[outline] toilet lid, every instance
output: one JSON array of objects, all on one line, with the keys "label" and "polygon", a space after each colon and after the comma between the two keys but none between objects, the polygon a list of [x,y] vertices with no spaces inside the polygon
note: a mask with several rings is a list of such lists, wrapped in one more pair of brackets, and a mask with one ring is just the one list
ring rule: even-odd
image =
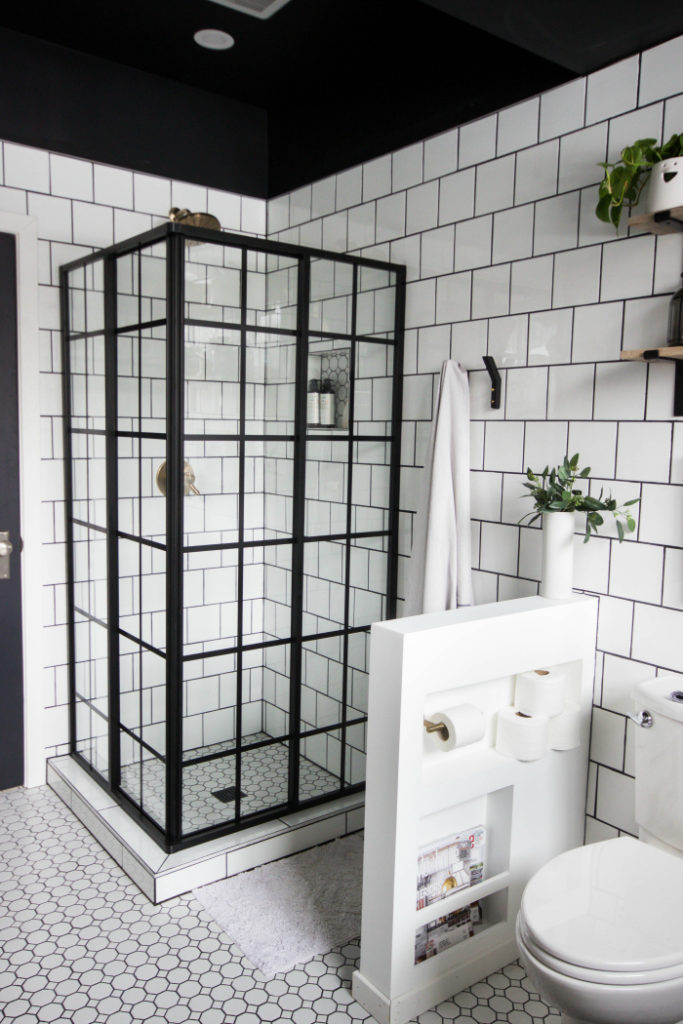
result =
[{"label": "toilet lid", "polygon": [[683,963],[683,860],[632,838],[624,837],[570,850],[547,863],[529,882],[522,897],[521,913],[528,933],[537,946],[562,962],[598,971],[647,972]]}]

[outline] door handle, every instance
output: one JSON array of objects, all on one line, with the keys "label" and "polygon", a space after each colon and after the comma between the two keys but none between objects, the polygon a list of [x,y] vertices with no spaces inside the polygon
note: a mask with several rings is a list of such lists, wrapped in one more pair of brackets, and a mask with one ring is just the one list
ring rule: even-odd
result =
[{"label": "door handle", "polygon": [[10,579],[10,556],[13,550],[13,546],[10,541],[8,531],[0,531],[0,579]]}]

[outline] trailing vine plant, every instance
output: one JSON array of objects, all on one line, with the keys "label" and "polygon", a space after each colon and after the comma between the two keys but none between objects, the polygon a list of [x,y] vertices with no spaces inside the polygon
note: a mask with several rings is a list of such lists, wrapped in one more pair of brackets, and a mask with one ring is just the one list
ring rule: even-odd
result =
[{"label": "trailing vine plant", "polygon": [[629,210],[638,203],[642,191],[649,177],[652,167],[661,161],[683,155],[683,133],[672,135],[668,141],[659,145],[656,139],[649,138],[637,140],[622,150],[620,159],[614,162],[600,162],[599,166],[603,167],[605,174],[599,186],[599,199],[595,211],[598,218],[604,222],[613,224],[618,231],[623,206],[627,204]]}]

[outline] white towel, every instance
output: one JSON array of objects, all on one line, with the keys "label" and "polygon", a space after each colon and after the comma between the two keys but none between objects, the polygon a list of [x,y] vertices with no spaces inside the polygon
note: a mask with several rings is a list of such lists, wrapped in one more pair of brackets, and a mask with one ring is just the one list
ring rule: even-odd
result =
[{"label": "white towel", "polygon": [[404,615],[412,615],[449,609],[473,603],[471,565],[470,500],[470,424],[468,374],[459,363],[448,359],[443,364],[428,450],[426,455],[417,513],[414,520],[412,553],[408,568]]}]

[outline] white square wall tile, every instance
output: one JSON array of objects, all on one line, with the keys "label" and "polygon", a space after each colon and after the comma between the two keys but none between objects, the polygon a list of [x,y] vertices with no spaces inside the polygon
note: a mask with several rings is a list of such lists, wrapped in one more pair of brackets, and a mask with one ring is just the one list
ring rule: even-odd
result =
[{"label": "white square wall tile", "polygon": [[407,190],[406,232],[410,234],[437,226],[438,220],[438,181],[433,181]]},{"label": "white square wall tile", "polygon": [[290,225],[300,224],[311,219],[312,214],[311,210],[312,204],[312,186],[308,185],[290,192]]},{"label": "white square wall tile", "polygon": [[425,180],[442,176],[456,170],[458,166],[458,129],[456,128],[425,140],[424,145],[424,176]]},{"label": "white square wall tile", "polygon": [[592,419],[594,371],[593,365],[580,364],[575,366],[550,366],[549,371],[548,412],[549,419],[569,420]]},{"label": "white square wall tile", "polygon": [[636,684],[654,678],[655,672],[653,665],[626,658],[606,654],[604,660],[602,706],[624,714],[630,714],[634,709],[633,690]]},{"label": "white square wall tile", "polygon": [[443,227],[424,232],[421,237],[421,277],[428,277],[449,274],[453,271],[454,263],[454,252],[455,230],[454,225],[448,225]]},{"label": "white square wall tile", "polygon": [[616,475],[620,479],[624,480],[658,482],[668,482],[672,431],[671,423],[645,422],[620,422],[619,429]]},{"label": "white square wall tile", "polygon": [[388,154],[363,165],[363,203],[379,197],[386,195],[391,192],[391,155]]},{"label": "white square wall tile", "polygon": [[647,367],[646,363],[632,362],[630,363],[609,363],[596,365],[594,418],[610,420],[641,420],[644,414],[647,377]]},{"label": "white square wall tile", "polygon": [[576,515],[577,527],[582,531],[574,536],[574,588],[600,594],[605,593],[608,585],[609,571],[610,542],[607,538],[595,537],[585,544],[585,517],[581,515]]},{"label": "white square wall tile", "polygon": [[517,574],[519,538],[519,527],[510,525],[482,522],[481,539],[480,568],[486,570],[513,576]]},{"label": "white square wall tile", "polygon": [[311,216],[316,219],[330,214],[335,211],[336,189],[336,180],[334,176],[329,177],[313,183],[312,187],[311,208]]},{"label": "white square wall tile", "polygon": [[510,309],[511,313],[548,309],[551,305],[553,274],[553,256],[544,256],[513,263],[511,272]]},{"label": "white square wall tile", "polygon": [[437,326],[421,328],[418,333],[417,368],[419,374],[440,372],[443,361],[449,358],[450,352],[450,324],[445,324]]},{"label": "white square wall tile", "polygon": [[601,246],[591,246],[591,247],[558,253],[555,257],[554,270],[553,306],[557,307],[596,303],[599,296],[599,289],[601,257]]},{"label": "white square wall tile", "polygon": [[624,298],[630,299],[651,294],[653,280],[655,247],[655,238],[651,234],[629,238],[625,238],[603,246],[603,253],[601,283],[601,299],[605,301]]},{"label": "white square wall tile", "polygon": [[634,108],[637,104],[638,88],[639,57],[636,55],[611,65],[588,76],[587,83],[586,122],[590,124],[618,115]]},{"label": "white square wall tile", "polygon": [[439,193],[439,224],[446,224],[472,217],[474,212],[474,202],[475,168],[470,168],[463,171],[448,175],[441,179]]},{"label": "white square wall tile", "polygon": [[597,197],[598,193],[597,188],[593,185],[580,190],[579,231],[579,246],[585,246],[614,241],[617,236],[614,226],[599,220],[596,214]]},{"label": "white square wall tile", "polygon": [[474,471],[470,473],[471,485],[471,514],[474,519],[495,522],[500,521],[501,507],[502,477],[500,473],[490,472],[478,472]]},{"label": "white square wall tile", "polygon": [[258,235],[264,235],[266,231],[266,204],[263,200],[245,196],[241,196],[241,231],[249,234]]},{"label": "white square wall tile", "polygon": [[496,153],[497,116],[495,114],[464,125],[460,129],[459,152],[459,169],[494,158]]},{"label": "white square wall tile", "polygon": [[590,759],[602,765],[621,771],[623,766],[625,743],[625,719],[622,715],[600,708],[594,708],[592,713],[591,726]]},{"label": "white square wall tile", "polygon": [[560,421],[551,421],[535,422],[526,423],[524,459],[524,470],[531,468],[535,473],[540,473],[545,466],[554,466],[558,464],[567,452],[567,423]]},{"label": "white square wall tile", "polygon": [[50,154],[51,184],[51,194],[90,202],[93,198],[93,166],[91,162],[55,154]]},{"label": "white square wall tile", "polygon": [[498,123],[497,151],[498,155],[510,153],[534,144],[538,141],[539,97],[533,98],[504,109],[499,112]]},{"label": "white square wall tile", "polygon": [[678,125],[683,123],[683,90],[682,93],[667,99],[664,108],[664,120],[663,137],[666,141],[673,134],[678,131]]},{"label": "white square wall tile", "polygon": [[568,450],[570,454],[579,453],[581,457],[581,466],[589,465],[591,472],[590,476],[610,479],[614,477],[615,473],[617,433],[617,424],[606,422],[579,422],[570,422],[569,431]]},{"label": "white square wall tile", "polygon": [[362,167],[358,166],[342,172],[337,175],[336,194],[336,204],[337,210],[344,209],[359,204],[362,198]]},{"label": "white square wall tile", "polygon": [[[482,357],[487,354],[487,321],[483,320],[475,321],[468,321],[452,324],[451,345],[451,358],[459,362],[467,369],[479,369],[482,365]],[[437,311],[438,309],[438,289],[437,291]]]},{"label": "white square wall tile", "polygon": [[519,573],[521,577],[540,581],[542,573],[542,529],[527,528],[520,531]]},{"label": "white square wall tile", "polygon": [[635,800],[634,779],[606,767],[600,766],[598,772],[596,808],[596,816],[611,825],[631,835],[637,835],[637,825],[635,821]]},{"label": "white square wall tile", "polygon": [[499,422],[488,422],[486,426],[484,460],[484,470],[518,473],[522,471],[522,464],[524,433],[524,422],[511,422],[507,420]]},{"label": "white square wall tile", "polygon": [[434,323],[435,315],[435,306],[436,284],[435,279],[408,283],[406,287],[406,328],[430,325]]},{"label": "white square wall tile", "polygon": [[600,650],[611,653],[628,657],[630,650],[633,607],[632,601],[600,595],[599,607],[597,645]]},{"label": "white square wall tile", "polygon": [[134,178],[134,206],[136,211],[163,216],[167,216],[172,205],[171,196],[171,182],[167,179],[156,176],[135,173]]},{"label": "white square wall tile", "polygon": [[351,208],[348,212],[348,245],[350,252],[375,244],[375,227],[376,205],[375,201]]},{"label": "white square wall tile", "polygon": [[655,272],[653,289],[654,293],[668,293],[676,291],[681,285],[680,269],[683,264],[683,232],[678,232],[674,234],[656,236]]},{"label": "white square wall tile", "polygon": [[490,265],[491,258],[492,217],[490,215],[459,222],[455,227],[455,271]]},{"label": "white square wall tile", "polygon": [[683,547],[683,486],[646,483],[642,489],[642,498],[639,510],[639,539],[648,543],[668,545],[675,547]]},{"label": "white square wall tile", "polygon": [[528,360],[530,364],[558,364],[570,362],[573,312],[571,308],[532,313],[529,322],[529,351]]},{"label": "white square wall tile", "polygon": [[636,604],[634,613],[633,636],[633,656],[644,661],[649,661],[663,668],[677,672],[683,672],[683,645],[680,638],[683,634],[683,611],[657,607],[646,604]]},{"label": "white square wall tile", "polygon": [[500,368],[516,366],[522,367],[526,364],[527,354],[528,318],[524,315],[494,318],[489,321],[488,338],[488,355],[493,357]]},{"label": "white square wall tile", "polygon": [[683,548],[668,548],[665,553],[664,581],[663,592],[663,604],[668,607],[683,610]]},{"label": "white square wall tile", "polygon": [[72,204],[73,240],[76,244],[101,248],[107,247],[113,243],[113,211],[111,207],[75,201]]},{"label": "white square wall tile", "polygon": [[518,152],[516,158],[515,203],[519,204],[539,199],[555,194],[557,190],[557,183],[559,144],[558,140],[552,140]]},{"label": "white square wall tile", "polygon": [[509,473],[504,473],[503,480],[502,521],[516,526],[531,508],[527,490],[524,486],[526,479],[526,473],[513,474]]},{"label": "white square wall tile", "polygon": [[608,160],[614,162],[619,159],[622,151],[626,146],[631,146],[635,139],[651,138],[660,139],[662,135],[663,104],[659,103],[644,107],[610,120],[609,124],[608,147]]},{"label": "white square wall tile", "polygon": [[541,141],[568,133],[581,128],[584,122],[585,88],[586,78],[579,78],[555,89],[542,93],[540,100],[540,124],[539,137]]},{"label": "white square wall tile", "polygon": [[194,212],[202,212],[207,210],[208,191],[206,187],[193,183],[173,180],[171,183],[171,195],[172,205],[182,208],[187,208]]},{"label": "white square wall tile", "polygon": [[533,203],[521,206],[494,214],[493,249],[493,263],[527,258],[532,255],[533,241],[534,209]]},{"label": "white square wall tile", "polygon": [[619,302],[583,306],[576,308],[574,312],[572,358],[573,362],[598,362],[618,359],[622,346],[621,342],[623,305]]},{"label": "white square wall tile", "polygon": [[671,461],[671,483],[676,483],[683,484],[683,422],[678,421],[673,425],[673,441]]},{"label": "white square wall tile", "polygon": [[472,285],[472,317],[476,319],[507,314],[509,305],[510,269],[509,265],[480,269],[473,272]]},{"label": "white square wall tile", "polygon": [[5,185],[37,192],[48,193],[50,189],[50,174],[49,155],[46,151],[29,147],[4,142],[4,151]]},{"label": "white square wall tile", "polygon": [[661,599],[663,572],[663,560],[664,550],[661,546],[639,543],[617,543],[612,544],[610,570],[609,593],[618,597],[650,603],[659,603]]},{"label": "white square wall tile", "polygon": [[511,369],[507,371],[506,420],[545,420],[547,395],[547,378],[548,372],[545,367],[527,367],[529,368]]},{"label": "white square wall tile", "polygon": [[534,254],[539,254],[555,252],[564,249],[575,248],[577,244],[579,217],[579,192],[571,192],[536,203],[536,213],[534,233]]},{"label": "white square wall tile", "polygon": [[512,206],[514,189],[515,157],[511,155],[477,165],[476,173],[475,214],[480,215]]},{"label": "white square wall tile", "polygon": [[376,239],[378,243],[401,237],[405,234],[405,219],[406,199],[404,191],[385,197],[377,201],[376,216]]},{"label": "white square wall tile", "polygon": [[471,272],[466,272],[437,277],[436,282],[436,323],[454,323],[469,320],[471,303]]},{"label": "white square wall tile", "polygon": [[641,57],[640,92],[639,100],[641,104],[683,92],[683,34],[651,49],[644,51]]},{"label": "white square wall tile", "polygon": [[223,230],[238,231],[241,227],[241,207],[240,198],[238,194],[209,189],[208,194],[208,212],[217,217]]},{"label": "white square wall tile", "polygon": [[601,181],[605,172],[598,164],[606,159],[607,141],[607,123],[601,123],[564,136],[561,140],[560,145],[559,189],[562,192],[572,189],[581,188]]},{"label": "white square wall tile", "polygon": [[38,237],[55,241],[72,242],[72,209],[70,200],[37,193],[28,193],[28,214],[38,219]]},{"label": "white square wall tile", "polygon": [[421,142],[396,151],[392,155],[392,166],[391,185],[394,192],[413,186],[422,182],[423,178],[423,156],[424,146]]}]

